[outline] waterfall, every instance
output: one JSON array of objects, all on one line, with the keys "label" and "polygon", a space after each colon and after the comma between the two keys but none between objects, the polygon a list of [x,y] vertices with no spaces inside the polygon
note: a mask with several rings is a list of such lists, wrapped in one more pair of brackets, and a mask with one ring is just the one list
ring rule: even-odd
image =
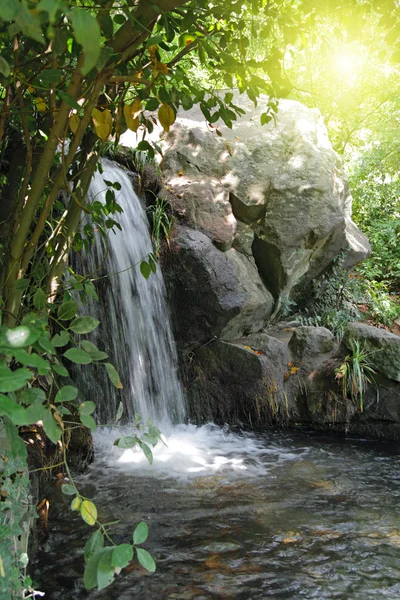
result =
[{"label": "waterfall", "polygon": [[89,190],[89,202],[96,200],[104,203],[107,186],[104,181],[118,182],[121,186],[120,191],[115,191],[117,202],[124,211],[113,216],[122,228],[109,231],[106,241],[99,231],[95,231],[95,242],[86,255],[79,259],[81,269],[93,277],[100,302],[90,302],[84,312],[100,319],[100,325],[90,338],[101,349],[109,353],[109,359],[118,370],[124,389],[119,391],[111,384],[103,368],[81,369],[79,379],[85,378],[86,399],[93,399],[98,407],[96,412],[98,420],[103,423],[110,422],[115,415],[120,401],[125,405],[125,416],[132,420],[134,414],[138,414],[145,420],[150,417],[157,424],[165,426],[172,423],[182,423],[186,416],[184,396],[177,374],[177,359],[165,295],[165,288],[160,267],[146,280],[140,272],[139,263],[153,251],[149,227],[144,208],[134,190],[128,174],[109,160],[102,160],[103,173],[96,172]]}]

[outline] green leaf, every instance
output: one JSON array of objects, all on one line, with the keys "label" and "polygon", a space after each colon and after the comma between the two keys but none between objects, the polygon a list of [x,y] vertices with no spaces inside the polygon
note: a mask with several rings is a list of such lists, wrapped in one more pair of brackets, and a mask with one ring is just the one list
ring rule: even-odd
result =
[{"label": "green leaf", "polygon": [[98,350],[98,348],[92,343],[87,340],[82,340],[81,344],[84,350],[88,352],[93,359],[94,360],[102,360],[108,358],[108,354],[102,351]]},{"label": "green leaf", "polygon": [[45,336],[41,336],[38,341],[39,345],[49,354],[54,354],[57,352],[56,351],[50,339]]},{"label": "green leaf", "polygon": [[0,416],[6,415],[10,418],[15,425],[27,425],[28,421],[25,409],[20,405],[9,397],[4,395],[0,394]]},{"label": "green leaf", "polygon": [[27,382],[31,379],[33,374],[26,369],[21,368],[14,371],[12,371],[7,367],[0,367],[0,392],[9,392],[18,390],[25,386]]},{"label": "green leaf", "polygon": [[85,351],[81,349],[77,348],[72,348],[64,352],[63,356],[77,364],[88,364],[92,363],[92,359],[90,355]]},{"label": "green leaf", "polygon": [[63,76],[63,71],[56,69],[46,69],[38,75],[38,79],[42,87],[49,88],[54,84],[59,84]]},{"label": "green leaf", "polygon": [[49,20],[50,24],[54,24],[58,10],[64,9],[65,11],[65,6],[63,0],[40,0],[36,10],[48,12],[49,16]]},{"label": "green leaf", "polygon": [[139,439],[136,435],[134,436],[125,436],[115,441],[114,444],[120,448],[126,449],[130,449],[134,447],[138,444]]},{"label": "green leaf", "polygon": [[112,565],[112,560],[114,549],[115,548],[107,547],[102,554],[98,563],[97,572],[97,581],[98,591],[103,589],[112,583],[114,577],[115,571],[114,567]]},{"label": "green leaf", "polygon": [[145,140],[142,140],[138,145],[136,150],[145,151],[151,150],[151,145]]},{"label": "green leaf", "polygon": [[69,327],[74,333],[80,334],[84,334],[92,332],[93,330],[97,328],[100,322],[98,320],[88,316],[81,316],[73,320]]},{"label": "green leaf", "polygon": [[11,420],[8,416],[4,415],[2,418],[4,427],[11,452],[12,456],[16,458],[21,458],[22,460],[26,460],[27,452],[25,444],[19,436],[17,427],[13,424]]},{"label": "green leaf", "polygon": [[1,73],[7,78],[9,77],[11,70],[9,65],[7,61],[1,56],[0,57],[0,73]]},{"label": "green leaf", "polygon": [[67,331],[63,330],[61,332],[53,336],[51,340],[52,343],[54,347],[62,347],[66,345],[70,342],[70,335]]},{"label": "green leaf", "polygon": [[104,552],[108,550],[108,548],[100,548],[89,557],[84,573],[84,584],[87,591],[97,587],[97,572],[98,566],[100,559]]},{"label": "green leaf", "polygon": [[35,308],[39,310],[45,306],[46,302],[46,295],[43,289],[39,288],[38,288],[35,293],[33,297],[33,303]]},{"label": "green leaf", "polygon": [[153,462],[153,454],[149,446],[145,443],[140,440],[138,441],[139,445],[148,461],[151,466]]},{"label": "green leaf", "polygon": [[272,116],[265,112],[261,114],[260,119],[261,125],[263,126],[267,124],[272,120]]},{"label": "green leaf", "polygon": [[84,500],[80,507],[80,513],[82,518],[86,523],[90,525],[94,525],[97,519],[97,509],[94,503],[88,500]]},{"label": "green leaf", "polygon": [[147,280],[149,277],[152,271],[150,266],[146,261],[142,261],[140,264],[140,271],[143,277]]},{"label": "green leaf", "polygon": [[48,438],[56,445],[60,438],[61,437],[62,431],[59,425],[54,418],[52,413],[50,409],[47,409],[43,419],[43,427]]},{"label": "green leaf", "polygon": [[133,549],[131,545],[124,543],[117,546],[113,549],[112,560],[112,566],[119,568],[124,568],[132,561],[133,557]]},{"label": "green leaf", "polygon": [[92,431],[95,431],[96,429],[96,423],[94,419],[91,415],[80,415],[80,420],[83,425]]},{"label": "green leaf", "polygon": [[66,368],[60,365],[54,364],[52,364],[52,367],[53,371],[63,377],[68,377],[69,375],[69,373]]},{"label": "green leaf", "polygon": [[76,489],[73,485],[69,484],[63,484],[61,487],[63,494],[68,495],[75,495],[76,493]]},{"label": "green leaf", "polygon": [[93,299],[97,301],[99,300],[97,293],[92,283],[88,283],[84,286],[86,294],[88,298],[89,299]]},{"label": "green leaf", "polygon": [[19,362],[25,366],[33,367],[37,369],[39,375],[45,375],[49,372],[51,368],[49,362],[43,359],[42,357],[35,353],[29,353],[22,349],[18,349],[13,351],[14,358]]},{"label": "green leaf", "polygon": [[57,90],[57,94],[61,100],[73,108],[80,110],[82,108],[74,97],[65,91]]},{"label": "green leaf", "polygon": [[26,414],[27,424],[29,425],[35,423],[36,423],[44,418],[45,414],[47,411],[46,407],[41,404],[34,404],[29,406],[26,410]]},{"label": "green leaf", "polygon": [[41,22],[39,16],[34,11],[30,11],[24,3],[20,3],[20,9],[15,19],[16,23],[22,30],[25,35],[31,38],[40,43],[44,43],[45,40],[41,28]]},{"label": "green leaf", "polygon": [[87,401],[82,403],[79,405],[79,411],[80,415],[90,415],[95,411],[96,407],[95,403],[91,401]]},{"label": "green leaf", "polygon": [[136,527],[133,534],[133,542],[135,545],[144,543],[147,540],[149,531],[148,526],[146,522],[140,522]]},{"label": "green leaf", "polygon": [[84,549],[84,554],[86,563],[92,555],[99,550],[104,547],[104,536],[99,528],[91,536],[86,543]]},{"label": "green leaf", "polygon": [[5,345],[12,348],[19,348],[28,346],[34,344],[38,340],[42,333],[41,331],[36,328],[32,326],[23,325],[15,328],[9,329],[5,332],[5,335],[1,334],[1,346]]},{"label": "green leaf", "polygon": [[77,302],[71,300],[63,303],[58,309],[58,318],[61,320],[69,320],[73,318],[77,312],[78,310],[78,306]]},{"label": "green leaf", "polygon": [[14,289],[20,291],[25,291],[29,286],[29,279],[18,279],[14,285]]},{"label": "green leaf", "polygon": [[150,572],[155,572],[156,569],[156,565],[152,557],[149,552],[142,548],[136,548],[137,556],[138,560],[143,567]]},{"label": "green leaf", "polygon": [[54,401],[55,403],[62,402],[73,401],[71,400],[77,399],[76,398],[78,394],[78,390],[76,387],[69,385],[62,387],[57,393]]},{"label": "green leaf", "polygon": [[108,376],[110,380],[117,389],[123,389],[123,387],[120,381],[119,375],[114,366],[110,363],[103,363],[105,366]]},{"label": "green leaf", "polygon": [[11,21],[15,19],[20,9],[20,5],[18,0],[1,0],[0,5],[0,18],[6,21]]},{"label": "green leaf", "polygon": [[19,395],[19,401],[23,404],[42,404],[46,399],[45,392],[40,388],[32,387],[22,391]]},{"label": "green leaf", "polygon": [[100,56],[101,48],[101,34],[100,27],[95,17],[81,7],[77,8],[73,7],[69,12],[69,18],[71,21],[74,29],[76,41],[82,46],[84,53],[84,61],[83,74],[86,75],[96,64]]},{"label": "green leaf", "polygon": [[156,98],[151,98],[147,101],[145,109],[151,111],[156,111],[158,108],[160,103],[158,99]]},{"label": "green leaf", "polygon": [[80,506],[82,501],[80,497],[78,496],[76,496],[71,502],[71,510],[74,511],[79,511]]},{"label": "green leaf", "polygon": [[120,25],[126,22],[126,18],[124,15],[120,14],[116,14],[113,18],[114,22]]}]

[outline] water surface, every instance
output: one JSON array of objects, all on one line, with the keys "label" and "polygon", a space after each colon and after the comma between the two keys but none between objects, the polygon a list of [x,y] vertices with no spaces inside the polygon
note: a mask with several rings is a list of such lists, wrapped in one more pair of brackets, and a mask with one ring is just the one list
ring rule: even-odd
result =
[{"label": "water surface", "polygon": [[400,597],[400,465],[397,446],[361,440],[347,440],[297,433],[231,434],[213,426],[200,427],[181,426],[167,433],[167,447],[160,445],[155,454],[155,463],[150,467],[140,454],[119,450],[111,445],[116,432],[104,431],[97,436],[97,458],[86,474],[76,480],[83,494],[94,499],[102,521],[120,520],[111,530],[116,543],[129,542],[135,525],[142,520],[148,521],[151,534],[145,545],[157,561],[157,572],[150,576],[134,562],[117,577],[113,585],[101,592],[85,593],[82,581],[83,562],[82,547],[91,529],[69,510],[70,497],[63,496],[57,487],[50,501],[53,514],[47,537],[42,543],[34,573],[48,600],[111,599],[127,600],[280,599],[341,599],[345,600],[396,599]]}]

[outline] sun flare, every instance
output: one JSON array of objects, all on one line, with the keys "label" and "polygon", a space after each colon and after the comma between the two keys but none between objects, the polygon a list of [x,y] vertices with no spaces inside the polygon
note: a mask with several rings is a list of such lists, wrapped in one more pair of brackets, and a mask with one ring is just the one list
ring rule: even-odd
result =
[{"label": "sun flare", "polygon": [[363,63],[363,58],[361,54],[354,49],[341,49],[334,54],[332,58],[332,66],[341,78],[348,80],[354,79],[361,70]]}]

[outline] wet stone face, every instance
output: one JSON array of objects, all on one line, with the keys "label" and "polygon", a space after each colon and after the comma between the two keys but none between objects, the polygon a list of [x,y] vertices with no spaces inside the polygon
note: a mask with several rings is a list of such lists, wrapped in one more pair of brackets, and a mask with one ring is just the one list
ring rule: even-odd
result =
[{"label": "wet stone face", "polygon": [[[134,560],[103,592],[91,592],[90,599],[148,600],[237,599],[262,600],[266,598],[349,599],[355,600],[396,598],[400,596],[400,488],[398,448],[388,444],[295,434],[268,433],[263,436],[230,434],[213,427],[180,426],[167,433],[167,446],[156,448],[154,464],[150,468],[139,454],[112,448],[110,432],[96,439],[97,459],[86,474],[76,479],[81,492],[96,501],[102,521],[120,521],[111,528],[115,543],[129,542],[132,530],[143,519],[150,525],[150,536],[145,545],[157,562],[157,573],[149,576]],[[56,485],[50,498],[50,518],[48,534],[43,540],[33,569],[33,575],[49,600],[76,600],[89,598],[83,586],[83,544],[92,531],[69,510],[69,500]]]}]

